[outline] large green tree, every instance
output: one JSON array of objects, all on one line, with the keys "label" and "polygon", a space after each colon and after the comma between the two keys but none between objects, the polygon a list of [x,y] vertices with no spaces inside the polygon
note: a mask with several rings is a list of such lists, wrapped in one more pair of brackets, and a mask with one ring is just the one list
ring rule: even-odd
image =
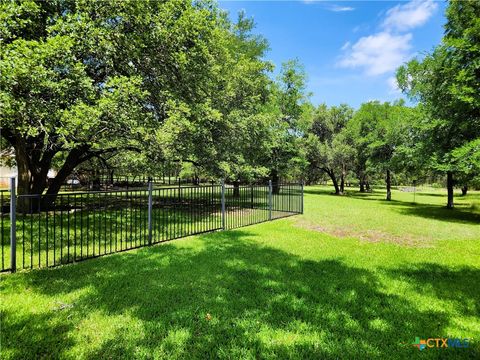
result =
[{"label": "large green tree", "polygon": [[[269,133],[262,126],[256,134],[253,130],[256,124],[263,124],[258,109],[267,99],[271,65],[261,59],[268,46],[263,39],[251,34],[252,22],[241,15],[237,23],[232,24],[226,15],[209,1],[113,1],[41,1],[28,0],[24,1],[3,1],[0,5],[0,105],[2,136],[13,146],[19,173],[18,193],[39,193],[56,194],[66,178],[79,164],[93,158],[126,151],[143,151],[156,161],[190,162],[212,173],[227,176],[255,167],[259,152],[253,150],[255,138]],[[47,185],[47,172],[54,164],[59,170],[51,184]]]},{"label": "large green tree", "polygon": [[330,177],[337,195],[344,192],[345,179],[348,171],[353,167],[354,151],[349,137],[346,131],[346,127],[353,115],[353,109],[344,104],[328,108],[325,104],[321,104],[316,110],[313,115],[313,121],[306,137],[307,158],[310,164],[310,170],[320,170]]},{"label": "large green tree", "polygon": [[[479,151],[476,145],[480,136],[480,1],[459,1],[455,0],[450,2],[446,12],[447,22],[445,26],[445,34],[440,45],[422,59],[414,59],[398,70],[397,78],[401,88],[409,97],[420,102],[423,106],[428,116],[424,117],[422,129],[425,135],[425,141],[432,168],[447,174],[447,208],[453,208],[454,175],[458,175],[458,155]],[[478,155],[464,159],[462,169],[473,169],[477,167]],[[470,162],[469,166],[464,166],[466,162]]]},{"label": "large green tree", "polygon": [[367,151],[369,155],[367,163],[375,169],[385,175],[386,196],[386,200],[391,201],[392,172],[396,170],[402,171],[403,159],[401,150],[405,148],[405,145],[410,143],[409,140],[412,134],[412,122],[411,109],[407,107],[401,102],[392,104],[388,103],[373,102],[369,104],[370,123],[372,127],[368,133],[364,138],[360,138],[360,143],[367,144]]},{"label": "large green tree", "polygon": [[302,153],[300,144],[305,127],[304,125],[305,119],[310,110],[309,95],[306,91],[306,84],[307,78],[303,66],[295,59],[283,63],[276,82],[271,85],[270,90],[270,98],[263,111],[264,115],[268,120],[269,125],[268,128],[269,135],[266,142],[267,151],[264,152],[264,164],[269,170],[269,176],[273,183],[273,192],[278,193],[279,189],[278,184],[281,178],[285,178],[290,174],[292,168],[298,168],[304,166],[304,157]]},{"label": "large green tree", "polygon": [[355,152],[353,169],[359,182],[360,192],[364,192],[370,188],[369,177],[374,171],[370,165],[371,152],[369,147],[371,140],[371,134],[373,133],[378,121],[377,103],[375,102],[362,103],[359,109],[355,111],[354,115],[347,125],[347,132],[352,139],[352,144]]},{"label": "large green tree", "polygon": [[268,149],[266,142],[270,136],[269,129],[271,125],[264,110],[269,99],[271,81],[267,74],[274,68],[271,64],[263,60],[268,45],[264,38],[253,34],[254,23],[241,12],[236,23],[231,23],[226,19],[226,14],[222,14],[221,30],[217,35],[216,44],[211,47],[216,49],[216,63],[211,65],[209,79],[205,79],[203,85],[208,92],[207,101],[191,103],[172,99],[173,106],[166,121],[155,132],[158,148],[169,161],[189,162],[211,175],[235,182],[239,180],[250,180],[259,176],[264,176],[267,170],[262,162],[262,158]]}]

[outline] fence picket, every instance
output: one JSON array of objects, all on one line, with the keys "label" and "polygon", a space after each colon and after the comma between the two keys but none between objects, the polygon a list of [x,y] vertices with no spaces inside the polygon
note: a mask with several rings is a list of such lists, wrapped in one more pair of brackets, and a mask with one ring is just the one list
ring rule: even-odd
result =
[{"label": "fence picket", "polygon": [[[276,184],[281,191],[273,193],[271,180],[268,185],[226,185],[223,180],[220,185],[214,184],[153,189],[153,182],[149,181],[147,190],[136,189],[101,191],[60,193],[56,195],[15,195],[15,179],[11,179],[9,222],[8,222],[3,192],[1,200],[1,253],[2,259],[0,271],[49,267],[74,262],[201,233],[237,228],[303,212],[303,184]],[[10,244],[4,243],[5,233],[10,233]]]}]

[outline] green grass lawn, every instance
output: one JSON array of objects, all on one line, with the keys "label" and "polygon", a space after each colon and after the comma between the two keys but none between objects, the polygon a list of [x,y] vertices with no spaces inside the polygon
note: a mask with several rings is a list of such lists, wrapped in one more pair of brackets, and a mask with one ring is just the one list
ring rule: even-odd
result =
[{"label": "green grass lawn", "polygon": [[[201,235],[53,269],[38,270],[1,275],[1,358],[96,358],[279,358],[346,358],[402,358],[480,358],[480,192],[456,198],[457,208],[453,211],[442,208],[446,200],[443,191],[426,189],[416,195],[416,204],[412,203],[413,193],[394,191],[392,203],[384,201],[382,192],[360,194],[353,191],[342,197],[330,196],[331,188],[308,187],[305,196],[305,214],[230,231]],[[428,349],[420,351],[411,345],[415,338],[459,337],[471,339],[469,349]]]}]

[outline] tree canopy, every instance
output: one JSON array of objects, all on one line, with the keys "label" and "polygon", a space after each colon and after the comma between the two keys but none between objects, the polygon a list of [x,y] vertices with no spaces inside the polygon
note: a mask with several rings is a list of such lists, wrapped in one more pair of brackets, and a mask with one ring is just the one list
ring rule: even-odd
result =
[{"label": "tree canopy", "polygon": [[83,161],[111,153],[123,154],[127,151],[140,151],[146,153],[151,161],[188,161],[217,176],[236,177],[246,172],[253,176],[260,163],[259,154],[264,149],[253,146],[261,138],[268,135],[260,110],[268,100],[271,81],[267,75],[273,65],[261,59],[268,46],[264,39],[251,33],[254,24],[241,13],[236,23],[231,23],[225,14],[209,1],[190,2],[174,0],[164,2],[154,1],[28,1],[1,2],[0,67],[0,92],[2,120],[2,136],[13,146],[19,173],[19,193],[42,193],[47,186],[46,175],[53,164],[57,164],[59,172],[46,193],[56,193],[68,174]]},{"label": "tree canopy", "polygon": [[[480,2],[450,1],[447,10],[447,22],[442,42],[429,53],[410,61],[397,70],[398,84],[414,105],[408,107],[404,101],[386,102],[368,101],[355,110],[346,104],[334,106],[312,104],[307,89],[307,74],[301,63],[295,59],[284,62],[273,78],[274,65],[265,59],[270,46],[265,38],[255,33],[253,20],[240,11],[235,22],[212,1],[154,0],[136,1],[26,0],[0,2],[0,100],[2,156],[13,151],[19,172],[19,193],[56,194],[67,177],[76,169],[102,165],[148,175],[161,172],[225,179],[234,183],[270,178],[275,185],[282,179],[303,179],[310,183],[330,179],[337,194],[343,194],[348,184],[357,183],[361,191],[369,191],[372,184],[385,184],[387,201],[391,199],[391,184],[411,184],[419,180],[438,181],[438,177],[447,175],[448,206],[453,207],[453,187],[460,184],[465,194],[469,185],[480,185]],[[47,173],[52,167],[58,171],[54,180],[47,183]]]},{"label": "tree canopy", "polygon": [[[447,173],[449,193],[448,200],[448,207],[453,207],[453,175],[458,172],[458,156],[472,151],[480,151],[477,145],[480,134],[480,3],[476,1],[451,1],[446,12],[447,22],[445,26],[445,35],[441,43],[421,60],[415,59],[400,68],[397,74],[398,81],[402,89],[410,98],[419,102],[424,109],[427,116],[422,119],[422,129],[430,158],[430,166],[436,170]],[[463,166],[464,173],[469,168],[473,170],[476,166]],[[472,156],[469,161],[473,163],[476,156]]]}]

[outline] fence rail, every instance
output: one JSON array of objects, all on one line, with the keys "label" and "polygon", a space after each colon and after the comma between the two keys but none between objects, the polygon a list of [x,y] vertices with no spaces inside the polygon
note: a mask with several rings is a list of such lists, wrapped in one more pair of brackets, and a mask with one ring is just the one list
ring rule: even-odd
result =
[{"label": "fence rail", "polygon": [[14,191],[0,193],[0,215],[1,271],[13,271],[62,265],[197,234],[219,230],[227,230],[297,214],[303,213],[303,186],[299,184],[282,184],[227,186],[226,184],[161,188],[155,189],[150,182],[147,189],[139,189],[92,192],[75,192],[52,195],[15,195]]},{"label": "fence rail", "polygon": [[145,188],[150,180],[156,186],[164,186],[169,187],[173,186],[206,185],[212,185],[216,183],[213,180],[199,177],[187,178],[181,178],[177,176],[142,176],[120,175],[111,176],[103,174],[96,176],[74,175],[68,177],[61,187],[62,191],[69,192],[91,190],[103,191],[117,189],[136,189]]}]

